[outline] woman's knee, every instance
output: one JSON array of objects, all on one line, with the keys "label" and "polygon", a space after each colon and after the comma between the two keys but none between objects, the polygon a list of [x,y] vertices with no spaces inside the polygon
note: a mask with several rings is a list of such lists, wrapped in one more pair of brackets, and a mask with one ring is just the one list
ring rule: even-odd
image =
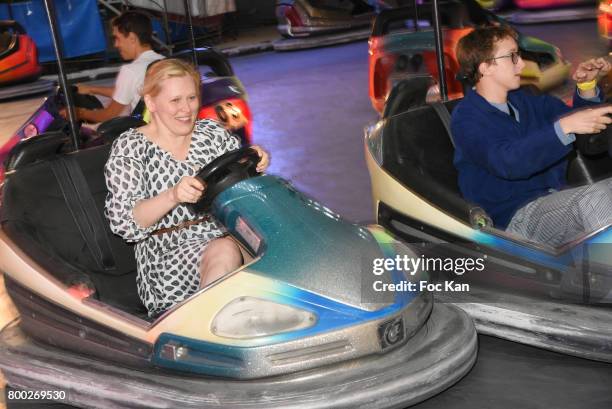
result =
[{"label": "woman's knee", "polygon": [[227,237],[222,237],[209,242],[203,254],[203,265],[217,264],[218,263],[234,267],[235,268],[242,264],[242,254],[237,244],[231,239]]}]

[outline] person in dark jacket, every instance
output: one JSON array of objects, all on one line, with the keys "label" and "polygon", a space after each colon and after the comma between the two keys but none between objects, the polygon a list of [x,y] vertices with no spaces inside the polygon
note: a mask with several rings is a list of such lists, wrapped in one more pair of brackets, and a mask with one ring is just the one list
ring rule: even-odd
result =
[{"label": "person in dark jacket", "polygon": [[612,222],[612,178],[587,186],[566,190],[567,155],[573,149],[574,135],[601,132],[611,121],[612,106],[600,105],[601,97],[596,84],[598,79],[607,74],[611,66],[603,57],[580,63],[573,77],[577,85],[572,109],[556,98],[548,95],[533,95],[520,89],[520,73],[524,65],[519,52],[515,32],[507,26],[479,27],[459,41],[457,55],[465,79],[473,86],[453,111],[451,128],[456,145],[454,160],[459,176],[459,186],[465,199],[483,207],[492,218],[496,227],[518,235],[531,241],[559,245]]}]

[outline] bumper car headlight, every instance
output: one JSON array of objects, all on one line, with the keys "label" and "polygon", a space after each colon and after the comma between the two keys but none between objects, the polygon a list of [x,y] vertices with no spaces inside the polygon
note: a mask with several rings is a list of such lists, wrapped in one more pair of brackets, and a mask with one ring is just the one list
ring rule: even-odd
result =
[{"label": "bumper car headlight", "polygon": [[272,335],[284,332],[299,330],[313,326],[318,319],[314,313],[289,306],[253,297],[239,297],[227,304],[214,318],[211,329],[214,334],[221,337],[241,339]]},{"label": "bumper car headlight", "polygon": [[377,122],[379,123],[369,125],[364,129],[366,137],[366,142],[369,150],[374,160],[381,166],[383,162],[383,147],[382,126],[382,122]]}]

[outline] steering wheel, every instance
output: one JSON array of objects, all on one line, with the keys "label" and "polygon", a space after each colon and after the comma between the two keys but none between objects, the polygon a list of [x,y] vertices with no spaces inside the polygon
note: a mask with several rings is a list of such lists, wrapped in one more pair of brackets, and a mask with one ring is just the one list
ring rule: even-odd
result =
[{"label": "steering wheel", "polygon": [[583,154],[587,156],[595,156],[607,152],[612,157],[612,126],[608,125],[605,129],[598,133],[592,134],[577,134],[575,144],[577,149]]},{"label": "steering wheel", "polygon": [[206,184],[206,189],[204,194],[199,201],[191,205],[194,211],[198,212],[208,211],[212,203],[218,194],[237,183],[241,181],[257,175],[256,166],[260,159],[257,151],[250,147],[245,147],[229,152],[228,152],[217,158],[200,170],[196,177]]}]

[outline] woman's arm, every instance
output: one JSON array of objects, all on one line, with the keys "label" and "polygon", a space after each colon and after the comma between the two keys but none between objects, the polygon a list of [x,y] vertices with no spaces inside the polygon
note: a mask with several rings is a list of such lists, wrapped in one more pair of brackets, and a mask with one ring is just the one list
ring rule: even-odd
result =
[{"label": "woman's arm", "polygon": [[264,172],[267,168],[269,166],[270,160],[269,154],[259,146],[257,145],[252,145],[251,148],[253,148],[258,154],[260,158],[260,160],[258,163],[256,168],[257,172]]},{"label": "woman's arm", "polygon": [[111,154],[105,166],[105,177],[108,190],[105,206],[105,214],[110,223],[111,230],[116,234],[131,242],[137,242],[147,238],[154,229],[157,222],[176,206],[180,203],[194,203],[201,197],[204,191],[204,186],[198,179],[188,176],[184,177],[174,186],[153,197],[148,197],[145,179],[146,170],[142,162],[136,158],[119,155],[125,153],[116,141],[112,148],[120,152],[116,155]]},{"label": "woman's arm", "polygon": [[193,203],[197,202],[204,192],[205,188],[201,181],[194,177],[188,176],[184,176],[177,185],[164,191],[156,196],[137,202],[133,210],[133,216],[136,223],[143,228],[148,228],[156,223],[172,209],[181,203]]}]

